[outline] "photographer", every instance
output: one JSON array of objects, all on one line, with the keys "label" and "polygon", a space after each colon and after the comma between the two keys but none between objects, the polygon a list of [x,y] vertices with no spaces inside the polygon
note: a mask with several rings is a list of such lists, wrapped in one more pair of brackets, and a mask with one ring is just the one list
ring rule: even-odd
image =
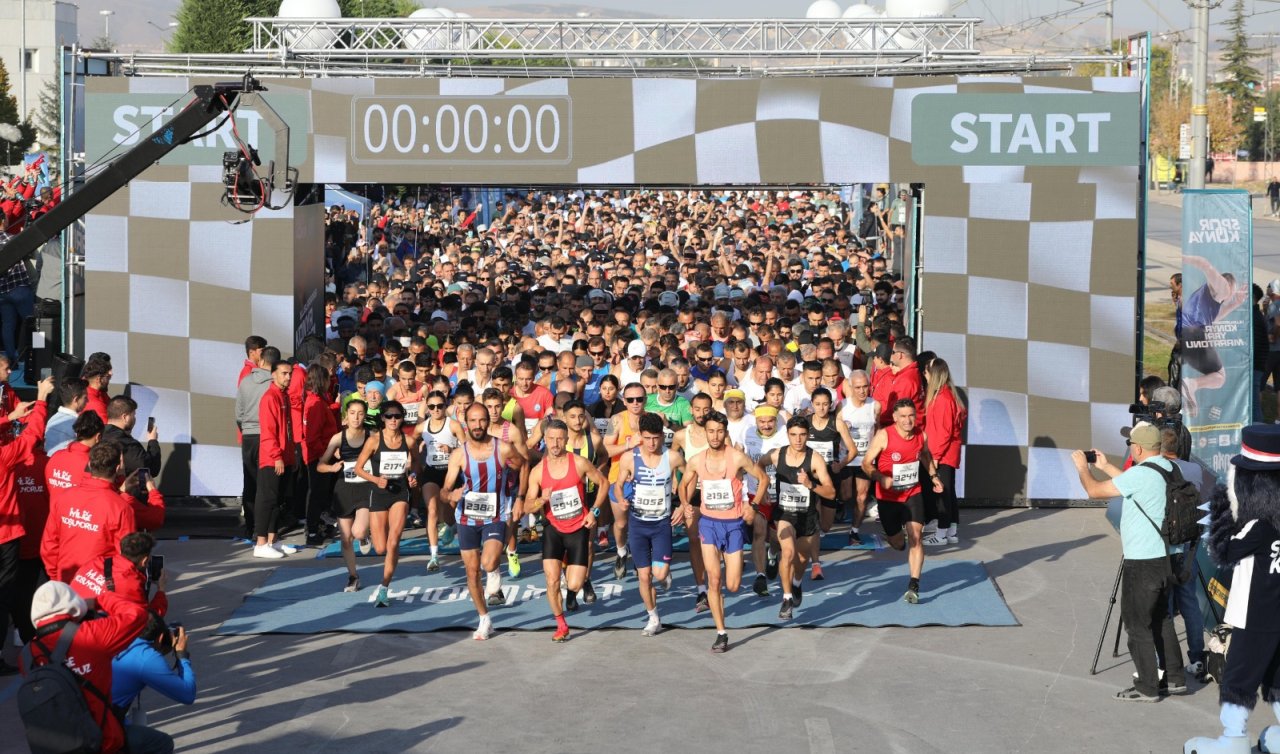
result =
[{"label": "photographer", "polygon": [[1181,413],[1182,405],[1181,395],[1178,389],[1165,385],[1158,386],[1147,392],[1145,379],[1139,403],[1130,405],[1129,411],[1134,415],[1135,426],[1143,422],[1153,425],[1158,429],[1171,428],[1178,433],[1176,459],[1186,461],[1190,459],[1191,441],[1189,430],[1185,427]]},{"label": "photographer", "polygon": [[[69,583],[74,591],[90,605],[107,589],[123,598],[162,616],[167,613],[168,605],[165,589],[166,582],[162,560],[152,558],[155,538],[148,532],[138,531],[126,535],[120,541],[117,554],[110,557],[110,574],[106,564],[107,556],[95,557],[81,566]],[[148,596],[153,585],[157,588],[154,596]]]},{"label": "photographer", "polygon": [[[1072,454],[1086,497],[1090,499],[1122,498],[1120,533],[1123,553],[1121,615],[1128,637],[1128,648],[1137,670],[1134,685],[1116,693],[1115,698],[1125,701],[1157,702],[1165,694],[1186,694],[1185,672],[1180,646],[1169,609],[1171,589],[1168,579],[1167,549],[1159,530],[1164,518],[1168,489],[1162,475],[1148,466],[1156,466],[1166,471],[1172,471],[1173,462],[1161,456],[1161,431],[1147,422],[1140,422],[1128,434],[1133,467],[1123,471],[1111,464],[1101,452],[1076,450]],[[1162,689],[1157,666],[1157,645],[1164,647],[1167,688]],[[1091,463],[1109,478],[1102,481],[1096,480],[1088,468]]]},{"label": "photographer", "polygon": [[[186,705],[194,704],[197,694],[197,681],[188,650],[188,633],[180,624],[167,625],[162,617],[154,611],[149,611],[146,627],[138,637],[112,660],[111,700],[114,706],[125,711],[127,724],[146,725],[146,715],[140,704],[142,689],[149,687],[176,702]],[[154,734],[168,739],[168,751],[172,751],[172,738],[153,729]],[[177,661],[171,665],[166,656],[172,651]]]}]

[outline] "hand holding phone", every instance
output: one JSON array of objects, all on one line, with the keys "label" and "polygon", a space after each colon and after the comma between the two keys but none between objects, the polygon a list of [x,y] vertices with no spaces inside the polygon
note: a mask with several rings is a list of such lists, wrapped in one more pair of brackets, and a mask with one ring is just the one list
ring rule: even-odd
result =
[{"label": "hand holding phone", "polygon": [[1092,465],[1097,463],[1097,455],[1096,451],[1092,450],[1084,450],[1084,456],[1087,463]]}]

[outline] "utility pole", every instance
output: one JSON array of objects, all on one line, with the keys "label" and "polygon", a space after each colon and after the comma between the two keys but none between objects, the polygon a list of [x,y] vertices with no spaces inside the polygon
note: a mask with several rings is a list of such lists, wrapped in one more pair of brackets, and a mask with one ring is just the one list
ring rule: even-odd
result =
[{"label": "utility pole", "polygon": [[1207,77],[1209,38],[1209,10],[1219,4],[1211,0],[1187,0],[1194,17],[1194,44],[1191,118],[1192,144],[1188,188],[1202,190],[1205,186],[1205,162],[1208,155]]},{"label": "utility pole", "polygon": [[[1106,53],[1110,55],[1115,53],[1114,46],[1114,0],[1107,0],[1105,12],[1104,11],[1105,21]],[[1106,68],[1106,76],[1111,77],[1113,74],[1112,63],[1107,61]]]}]

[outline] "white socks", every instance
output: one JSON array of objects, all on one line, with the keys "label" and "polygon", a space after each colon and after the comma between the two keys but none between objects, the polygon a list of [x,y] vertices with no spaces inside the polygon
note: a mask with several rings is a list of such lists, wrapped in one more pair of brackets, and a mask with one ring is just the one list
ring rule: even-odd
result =
[{"label": "white socks", "polygon": [[697,589],[699,594],[704,594],[708,591],[706,585],[698,585]]},{"label": "white socks", "polygon": [[430,545],[430,554],[432,558],[438,557],[438,545]]},{"label": "white socks", "polygon": [[624,558],[628,556],[628,552],[626,547],[620,545],[617,549],[617,558]]},{"label": "white socks", "polygon": [[952,523],[947,530],[947,537],[956,537],[958,529],[956,524]]},{"label": "white socks", "polygon": [[[1229,703],[1221,705],[1220,720],[1224,728],[1224,735],[1228,737],[1245,737],[1247,733],[1247,723],[1250,711],[1244,706]],[[1277,716],[1280,720],[1280,709],[1277,709]]]},{"label": "white socks", "polygon": [[657,608],[647,611],[648,616],[651,621],[657,622],[659,619]]}]

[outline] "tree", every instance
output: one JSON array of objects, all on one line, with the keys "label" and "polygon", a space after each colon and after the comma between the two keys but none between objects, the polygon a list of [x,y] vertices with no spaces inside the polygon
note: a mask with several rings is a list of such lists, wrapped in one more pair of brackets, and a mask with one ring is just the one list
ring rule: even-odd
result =
[{"label": "tree", "polygon": [[[1185,93],[1176,99],[1165,92],[1153,94],[1149,135],[1149,146],[1151,153],[1173,159],[1178,157],[1180,138],[1180,128],[1183,123],[1190,124],[1190,97]],[[1225,152],[1234,153],[1244,142],[1247,130],[1233,120],[1227,96],[1217,91],[1209,93],[1208,102],[1209,152],[1214,153]]]},{"label": "tree", "polygon": [[7,157],[25,154],[31,147],[35,140],[36,130],[28,120],[20,117],[17,99],[10,91],[9,73],[0,59],[0,124],[4,124],[17,126],[21,132],[22,138],[15,142],[11,142],[0,140],[0,145],[4,148]]},{"label": "tree", "polygon": [[1254,107],[1261,78],[1260,72],[1252,65],[1252,61],[1259,56],[1259,52],[1249,47],[1245,23],[1245,0],[1235,0],[1230,18],[1223,27],[1229,32],[1228,38],[1217,40],[1224,45],[1222,72],[1223,80],[1216,84],[1216,88],[1231,100],[1230,109],[1233,121],[1243,130],[1252,128]]},{"label": "tree", "polygon": [[338,4],[344,18],[400,18],[409,16],[413,11],[418,10],[420,6],[410,0],[338,0]]},{"label": "tree", "polygon": [[278,0],[184,0],[177,13],[178,26],[168,44],[170,52],[185,53],[239,53],[249,48],[252,42],[251,26],[244,22],[244,18],[259,16],[275,16],[279,6]]},{"label": "tree", "polygon": [[37,129],[40,142],[45,145],[45,150],[54,156],[58,155],[60,146],[61,124],[61,94],[58,78],[50,78],[42,88],[39,94],[38,108],[35,114],[35,125]]}]

